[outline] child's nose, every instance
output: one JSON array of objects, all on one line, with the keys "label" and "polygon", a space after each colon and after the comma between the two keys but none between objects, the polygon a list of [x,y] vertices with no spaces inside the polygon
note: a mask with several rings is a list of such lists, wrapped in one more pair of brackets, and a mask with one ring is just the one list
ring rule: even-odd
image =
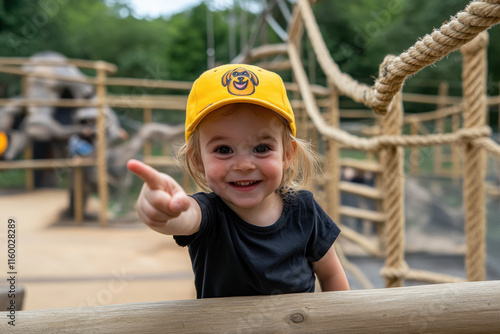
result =
[{"label": "child's nose", "polygon": [[234,169],[240,171],[250,171],[255,169],[255,165],[251,156],[246,154],[238,154],[235,158]]}]

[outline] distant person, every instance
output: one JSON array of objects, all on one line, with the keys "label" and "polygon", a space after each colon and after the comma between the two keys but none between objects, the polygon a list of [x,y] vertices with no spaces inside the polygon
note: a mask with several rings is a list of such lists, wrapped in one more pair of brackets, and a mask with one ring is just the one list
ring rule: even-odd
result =
[{"label": "distant person", "polygon": [[317,164],[316,157],[308,143],[295,137],[296,130],[295,119],[282,79],[276,74],[251,65],[224,65],[203,73],[194,84],[188,99],[185,130],[186,143],[179,152],[179,157],[195,181],[206,191],[189,196],[174,179],[136,160],[129,160],[128,168],[145,182],[137,202],[138,215],[149,227],[158,232],[173,236],[179,245],[188,246],[195,277],[195,284],[198,298],[310,292],[315,290],[315,273],[323,291],[348,290],[349,285],[333,245],[340,232],[339,228],[326,214],[314,199],[312,193],[303,189],[314,173]]}]

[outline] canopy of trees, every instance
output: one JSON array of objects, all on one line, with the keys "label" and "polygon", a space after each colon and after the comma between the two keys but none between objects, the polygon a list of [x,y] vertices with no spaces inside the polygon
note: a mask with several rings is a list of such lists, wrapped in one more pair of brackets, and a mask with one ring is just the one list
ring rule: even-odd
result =
[{"label": "canopy of trees", "polygon": [[[55,50],[71,58],[109,61],[117,65],[119,70],[115,76],[175,80],[193,80],[207,68],[207,6],[204,2],[188,10],[171,16],[152,19],[139,19],[133,16],[133,11],[126,0],[38,0],[0,0],[0,57],[25,57],[44,50]],[[401,0],[359,0],[347,1],[323,0],[314,5],[315,14],[327,44],[334,58],[343,70],[359,80],[371,84],[381,61],[386,54],[398,54],[414,44],[417,39],[430,32],[467,5],[468,0],[427,1]],[[243,47],[258,17],[257,13],[245,11],[246,3],[262,4],[260,0],[234,0],[234,7],[210,12],[213,18],[215,57],[217,63],[230,62],[231,32],[236,38],[236,47],[238,51]],[[437,82],[443,80],[451,82],[451,94],[460,95],[460,73],[461,61],[459,53],[455,52],[432,68],[425,69],[409,81],[405,89],[422,92],[436,93]],[[500,28],[494,28],[490,30],[489,73],[489,94],[497,95],[500,77],[500,57],[496,56],[500,50]],[[266,29],[264,39],[271,42],[280,41],[271,29]],[[304,45],[304,56],[309,57],[307,41]],[[316,68],[318,82],[322,77],[320,71]]]}]

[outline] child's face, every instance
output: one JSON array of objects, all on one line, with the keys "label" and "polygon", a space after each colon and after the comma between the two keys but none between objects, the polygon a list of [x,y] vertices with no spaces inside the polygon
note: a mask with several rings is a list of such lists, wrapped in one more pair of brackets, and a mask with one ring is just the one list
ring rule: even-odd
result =
[{"label": "child's face", "polygon": [[204,173],[209,187],[225,201],[233,210],[244,209],[265,208],[269,205],[276,205],[280,200],[274,191],[280,186],[284,168],[288,167],[291,157],[284,153],[283,143],[284,123],[275,113],[259,106],[248,105],[238,108],[233,112],[216,111],[207,117],[199,126],[199,136],[202,165],[198,169]]}]

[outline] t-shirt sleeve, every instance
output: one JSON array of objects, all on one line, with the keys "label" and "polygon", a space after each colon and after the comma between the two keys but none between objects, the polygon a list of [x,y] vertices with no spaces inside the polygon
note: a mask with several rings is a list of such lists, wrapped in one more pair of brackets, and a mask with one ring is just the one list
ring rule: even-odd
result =
[{"label": "t-shirt sleeve", "polygon": [[340,234],[340,229],[324,211],[321,207],[314,199],[310,193],[310,197],[308,200],[312,206],[311,217],[313,226],[306,252],[306,256],[310,262],[315,262],[321,259],[326,254]]},{"label": "t-shirt sleeve", "polygon": [[190,235],[174,235],[173,237],[176,243],[181,247],[185,247],[190,245],[200,238],[201,235],[203,235],[212,216],[213,206],[210,202],[210,197],[205,193],[198,193],[190,196],[195,199],[199,205],[201,210],[202,217],[200,225],[200,229],[195,233]]}]

